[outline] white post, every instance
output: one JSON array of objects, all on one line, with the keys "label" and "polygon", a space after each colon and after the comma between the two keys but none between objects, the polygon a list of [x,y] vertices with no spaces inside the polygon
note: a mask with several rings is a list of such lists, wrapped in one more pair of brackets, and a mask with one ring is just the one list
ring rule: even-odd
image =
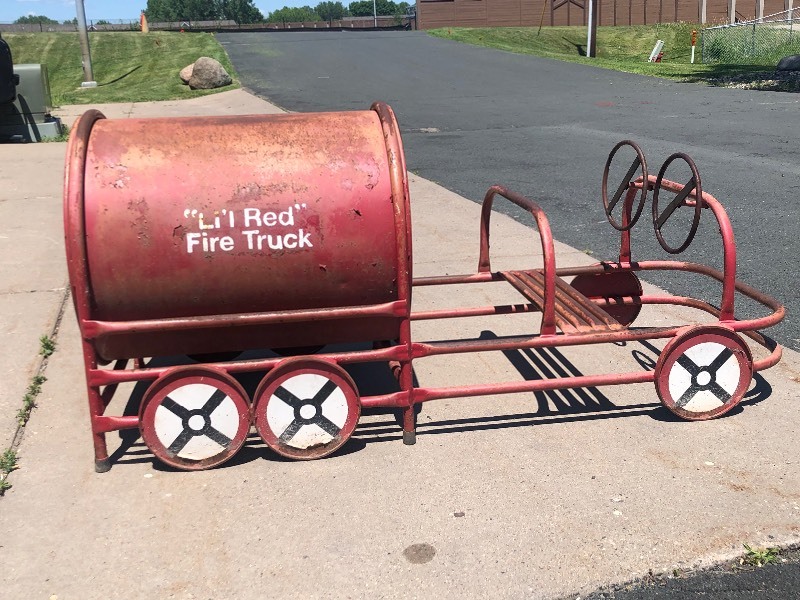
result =
[{"label": "white post", "polygon": [[374,23],[374,27],[377,28],[377,17],[376,4],[376,0],[373,0],[373,5]]},{"label": "white post", "polygon": [[707,0],[700,0],[700,24],[706,24],[707,20]]},{"label": "white post", "polygon": [[587,33],[586,56],[591,58],[592,36],[593,32],[591,27],[592,19],[592,14],[594,7],[594,0],[588,0],[589,8],[588,22]]},{"label": "white post", "polygon": [[81,87],[89,88],[90,87],[96,87],[97,83],[94,79],[90,50],[88,33],[86,23],[84,0],[76,0],[77,17],[79,36],[81,46],[84,77]]},{"label": "white post", "polygon": [[597,21],[595,11],[596,9],[595,4],[595,0],[587,0],[589,5],[589,10],[587,28],[587,37],[586,56],[592,58],[596,57],[596,49]]},{"label": "white post", "polygon": [[728,9],[729,23],[734,24],[736,20],[736,0],[728,0]]},{"label": "white post", "polygon": [[757,0],[757,12],[756,17],[759,22],[762,22],[764,17],[764,0]]}]

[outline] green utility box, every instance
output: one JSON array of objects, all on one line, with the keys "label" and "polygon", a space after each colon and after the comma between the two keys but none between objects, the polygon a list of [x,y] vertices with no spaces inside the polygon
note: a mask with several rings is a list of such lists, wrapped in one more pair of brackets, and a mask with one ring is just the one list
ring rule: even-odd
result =
[{"label": "green utility box", "polygon": [[20,79],[16,89],[16,98],[10,102],[0,102],[0,141],[18,141],[37,142],[45,138],[58,137],[62,131],[60,120],[51,115],[52,105],[47,66],[42,64],[21,64],[13,66],[13,73]]}]

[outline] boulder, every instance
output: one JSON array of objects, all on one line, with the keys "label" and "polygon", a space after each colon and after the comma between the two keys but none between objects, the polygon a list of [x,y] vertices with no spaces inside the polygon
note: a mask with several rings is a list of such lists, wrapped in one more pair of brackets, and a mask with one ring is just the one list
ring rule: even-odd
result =
[{"label": "boulder", "polygon": [[189,85],[191,89],[213,89],[226,86],[232,84],[232,79],[221,64],[217,60],[207,57],[201,57],[194,63],[191,77],[189,81]]},{"label": "boulder", "polygon": [[190,64],[182,69],[179,75],[181,80],[184,84],[188,85],[193,73],[194,64]]},{"label": "boulder", "polygon": [[787,56],[781,59],[778,64],[776,68],[779,71],[800,71],[800,54],[794,55]]}]

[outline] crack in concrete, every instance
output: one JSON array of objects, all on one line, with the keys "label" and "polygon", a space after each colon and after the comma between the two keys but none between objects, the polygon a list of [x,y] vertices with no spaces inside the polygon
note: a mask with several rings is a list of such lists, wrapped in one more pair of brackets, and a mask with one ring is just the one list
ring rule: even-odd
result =
[{"label": "crack in concrete", "polygon": [[[49,333],[49,338],[57,341],[60,328],[66,309],[70,293],[68,288],[58,288],[65,292],[61,298],[59,309],[53,325]],[[8,449],[16,451],[21,444],[27,424],[27,420],[25,423],[18,423],[15,432]],[[50,358],[42,356],[38,366],[31,380],[33,380],[44,375],[48,366]]]}]

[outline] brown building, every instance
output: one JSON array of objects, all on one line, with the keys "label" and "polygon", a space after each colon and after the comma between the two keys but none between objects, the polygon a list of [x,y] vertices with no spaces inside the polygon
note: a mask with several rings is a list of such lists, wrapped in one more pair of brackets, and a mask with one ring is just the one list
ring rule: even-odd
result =
[{"label": "brown building", "polygon": [[[417,0],[417,21],[419,29],[427,29],[450,26],[479,27],[538,26],[543,17],[543,25],[585,25],[588,17],[588,1],[580,0]],[[597,0],[599,25],[638,25],[681,21],[698,22],[702,20],[701,10],[702,2],[706,3],[706,24],[720,24],[730,21],[728,14],[729,0]],[[748,20],[756,18],[759,0],[737,0],[735,4],[736,20]],[[785,10],[786,0],[764,0],[764,16]]]}]

